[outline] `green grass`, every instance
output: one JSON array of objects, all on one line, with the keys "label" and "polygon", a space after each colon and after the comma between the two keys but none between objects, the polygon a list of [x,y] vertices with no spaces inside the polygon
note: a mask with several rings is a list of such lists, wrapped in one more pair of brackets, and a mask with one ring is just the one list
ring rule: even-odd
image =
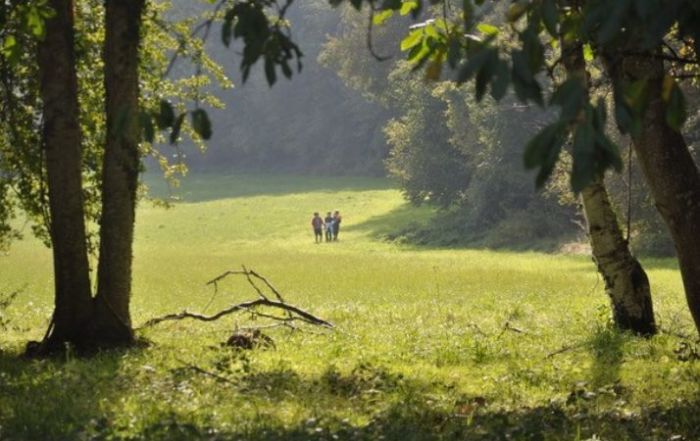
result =
[{"label": "green grass", "polygon": [[[242,315],[206,324],[187,321],[164,323],[140,334],[152,343],[144,348],[102,353],[88,360],[67,355],[61,360],[29,361],[18,358],[26,341],[42,337],[52,307],[51,254],[32,239],[17,243],[0,261],[0,293],[22,288],[21,296],[3,313],[10,323],[0,339],[0,439],[91,439],[394,440],[520,440],[649,439],[666,440],[677,434],[689,440],[700,438],[700,365],[677,354],[693,356],[695,347],[681,348],[682,339],[665,333],[647,341],[618,333],[609,327],[606,299],[589,257],[481,250],[417,248],[379,240],[390,231],[430,220],[431,210],[407,208],[398,191],[385,180],[259,176],[199,176],[186,180],[179,191],[184,200],[167,210],[143,202],[138,212],[134,268],[133,318],[136,325],[158,315],[183,309],[201,311],[213,296],[204,282],[224,271],[246,265],[268,277],[293,302],[337,324],[337,332],[269,330],[276,348],[241,352],[219,346],[235,327],[252,324]],[[692,329],[677,270],[671,260],[644,261],[651,280],[656,311],[664,330],[689,333]],[[314,244],[309,223],[312,212],[339,208],[345,217],[339,243]],[[242,280],[231,280],[214,298],[208,312],[255,295]],[[190,369],[193,365],[229,380],[224,382]],[[163,185],[151,180],[155,193],[166,194]]]}]

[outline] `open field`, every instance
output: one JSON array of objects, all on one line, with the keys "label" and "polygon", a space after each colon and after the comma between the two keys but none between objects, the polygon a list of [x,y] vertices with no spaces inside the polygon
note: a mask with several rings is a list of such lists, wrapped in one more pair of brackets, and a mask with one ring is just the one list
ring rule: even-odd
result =
[{"label": "open field", "polygon": [[[220,347],[235,326],[251,325],[244,314],[205,324],[188,321],[164,323],[140,334],[152,343],[144,348],[102,354],[87,360],[25,361],[17,358],[27,340],[42,338],[51,310],[50,252],[33,240],[22,241],[0,258],[0,292],[23,291],[4,314],[10,323],[0,339],[0,439],[164,439],[318,440],[353,439],[440,440],[444,439],[573,440],[700,439],[700,365],[694,361],[700,350],[672,333],[693,333],[676,268],[670,260],[646,260],[659,322],[666,332],[648,341],[620,334],[609,328],[607,302],[593,265],[587,257],[481,250],[416,248],[382,241],[381,236],[412,222],[428,222],[431,210],[406,207],[398,191],[383,179],[197,176],[186,181],[180,192],[184,201],[167,210],[143,202],[138,214],[132,318],[137,326],[152,317],[181,310],[202,311],[214,294],[204,283],[222,272],[245,264],[271,279],[288,299],[337,325],[337,332],[270,330],[276,348],[242,352]],[[338,243],[314,244],[309,224],[312,211],[323,212],[337,208],[345,215]],[[243,280],[232,280],[213,299],[207,313],[255,295]],[[219,378],[191,369],[195,365]]]}]

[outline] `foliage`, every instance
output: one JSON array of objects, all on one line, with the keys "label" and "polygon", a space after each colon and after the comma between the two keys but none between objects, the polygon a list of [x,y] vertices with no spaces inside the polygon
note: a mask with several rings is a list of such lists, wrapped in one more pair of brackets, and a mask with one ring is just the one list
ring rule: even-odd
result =
[{"label": "foliage", "polygon": [[[211,290],[202,283],[215,273],[247,263],[271,275],[286,297],[335,322],[343,332],[322,334],[270,331],[278,348],[242,353],[219,347],[235,326],[256,325],[242,318],[201,327],[182,323],[151,330],[145,335],[153,345],[124,351],[106,351],[87,361],[67,353],[61,360],[30,361],[17,357],[27,339],[42,335],[52,305],[49,252],[34,240],[20,241],[0,262],[4,287],[27,286],[7,312],[14,325],[22,316],[22,327],[4,332],[0,366],[0,438],[31,440],[36,439],[182,439],[314,440],[329,439],[492,440],[507,435],[513,440],[564,439],[667,440],[676,434],[692,440],[698,438],[698,363],[675,354],[685,340],[671,335],[692,329],[675,266],[669,259],[644,261],[660,295],[655,300],[664,333],[647,341],[618,333],[609,327],[605,295],[587,256],[403,247],[375,240],[376,228],[398,229],[399,221],[428,220],[427,207],[412,208],[387,181],[355,178],[330,179],[269,176],[194,175],[182,182],[183,203],[175,204],[171,212],[141,204],[135,251],[133,316],[137,326],[153,316],[182,309],[201,311],[211,298]],[[314,245],[307,217],[324,207],[341,209],[347,223],[338,243]],[[208,311],[230,303],[244,289],[245,281],[223,287]],[[193,364],[232,381],[225,383],[192,371]],[[503,329],[506,322],[523,332]],[[405,209],[403,219],[393,215]]]},{"label": "foliage", "polygon": [[[194,171],[258,170],[262,172],[303,173],[318,175],[351,175],[384,176],[383,160],[388,150],[381,128],[385,121],[391,117],[391,112],[379,104],[366,100],[358,91],[345,87],[334,71],[336,60],[324,59],[326,39],[346,27],[339,14],[322,0],[312,0],[291,5],[285,13],[285,23],[290,27],[294,41],[303,49],[303,71],[291,81],[278,81],[270,88],[261,57],[258,68],[252,67],[245,83],[239,70],[242,41],[232,41],[229,49],[222,45],[215,27],[206,48],[207,53],[221,65],[239,87],[217,94],[227,109],[209,111],[214,131],[205,153],[201,155],[184,141],[179,147],[187,157],[187,166]],[[358,22],[357,39],[349,38],[334,40],[338,45],[359,46],[354,56],[337,52],[340,61],[361,64],[368,69],[381,68],[382,64],[373,62],[365,51],[365,27]],[[203,9],[187,2],[187,8],[180,3],[176,9],[180,13],[195,16],[201,14]],[[376,39],[382,53],[386,46]],[[278,67],[277,78],[283,78]]]},{"label": "foliage", "polygon": [[[559,51],[559,38],[584,42],[589,53],[605,54],[608,63],[617,63],[624,54],[648,52],[676,61],[696,63],[697,46],[700,12],[697,1],[675,0],[669,3],[625,0],[617,2],[611,10],[609,2],[598,0],[586,2],[581,12],[555,0],[513,2],[504,13],[506,31],[518,40],[512,48],[502,43],[499,28],[488,23],[478,23],[482,0],[463,2],[461,13],[446,14],[447,2],[429,19],[413,27],[400,44],[417,68],[424,67],[427,78],[438,79],[444,62],[455,69],[458,83],[474,80],[476,100],[481,101],[488,90],[494,99],[501,100],[511,84],[521,102],[560,107],[559,117],[530,140],[525,150],[525,163],[528,168],[539,168],[537,183],[541,186],[552,173],[568,133],[573,134],[571,184],[574,191],[580,191],[594,175],[610,168],[620,170],[621,162],[618,149],[605,132],[607,114],[603,100],[589,103],[579,81],[565,81],[555,87],[553,93],[545,100],[542,73],[556,74],[558,62],[547,64],[546,53]],[[617,124],[624,133],[638,133],[641,127],[641,118],[647,105],[644,80],[624,89],[615,80],[615,113]],[[667,107],[666,120],[674,129],[680,130],[686,118],[685,98],[677,81],[669,74],[665,79],[664,97]],[[415,18],[423,8],[422,1],[397,1],[384,2],[380,8],[387,11],[411,12]],[[689,56],[677,60],[659,50],[667,36]],[[642,40],[636,39],[634,30],[644,30]],[[354,2],[354,6],[360,8],[363,2]]]},{"label": "foliage", "polygon": [[[194,19],[166,23],[163,17],[169,15],[170,2],[162,1],[151,5],[143,25],[144,41],[140,51],[142,100],[142,124],[146,141],[141,145],[143,155],[153,157],[168,178],[186,172],[180,156],[176,153],[174,162],[156,143],[167,140],[164,132],[155,132],[154,123],[160,131],[172,127],[168,140],[175,144],[183,134],[199,144],[211,135],[211,123],[200,105],[222,108],[222,103],[210,92],[203,89],[213,83],[230,88],[230,83],[219,66],[201,51],[201,41],[186,34]],[[48,207],[44,159],[40,138],[42,130],[41,106],[38,88],[38,70],[34,55],[38,38],[42,38],[43,32],[30,26],[28,34],[25,22],[37,20],[25,18],[25,9],[35,10],[46,3],[38,1],[20,5],[1,5],[11,12],[3,29],[5,45],[10,35],[22,49],[19,53],[4,51],[0,57],[0,73],[3,79],[0,89],[5,109],[0,120],[0,171],[0,243],[18,236],[19,232],[11,228],[10,220],[18,209],[26,216],[35,234],[50,246]],[[96,0],[82,0],[76,3],[76,65],[79,84],[80,117],[83,136],[83,184],[89,247],[93,254],[98,249],[96,229],[100,219],[101,171],[105,135],[103,71],[95,66],[102,66],[102,48],[104,37],[104,3]],[[171,53],[183,46],[183,57],[196,60],[199,67],[196,75],[170,79],[165,76]],[[192,117],[190,125],[184,122],[187,113]],[[197,108],[188,111],[187,106],[194,102]],[[49,10],[39,17],[51,16]]]}]

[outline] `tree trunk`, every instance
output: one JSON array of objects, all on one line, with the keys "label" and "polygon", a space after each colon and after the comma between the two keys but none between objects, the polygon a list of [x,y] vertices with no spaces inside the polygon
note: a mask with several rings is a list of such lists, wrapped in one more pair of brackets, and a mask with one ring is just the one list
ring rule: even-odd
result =
[{"label": "tree trunk", "polygon": [[611,77],[620,82],[620,88],[636,80],[646,80],[649,105],[644,115],[641,132],[637,136],[633,136],[633,144],[647,182],[655,201],[656,206],[671,232],[677,254],[687,301],[696,326],[700,332],[700,174],[682,134],[672,129],[666,122],[666,105],[663,99],[663,79],[666,72],[663,61],[656,56],[656,52],[648,51],[639,55],[626,55],[619,58],[607,57],[607,64]]},{"label": "tree trunk", "polygon": [[642,335],[655,335],[656,327],[649,282],[645,272],[638,260],[632,255],[619,227],[617,217],[610,203],[603,176],[600,176],[587,186],[581,193],[593,258],[605,283],[605,288],[612,304],[614,324],[621,330],[627,330]]},{"label": "tree trunk", "polygon": [[140,40],[140,24],[144,1],[140,0],[108,0],[106,4],[106,34],[104,52],[107,128],[107,136],[103,167],[102,200],[102,215],[100,229],[100,252],[98,266],[98,290],[96,298],[96,314],[97,338],[109,345],[128,344],[134,341],[129,308],[131,291],[132,259],[136,197],[140,159],[138,145],[140,136],[139,113],[139,97],[138,52]]},{"label": "tree trunk", "polygon": [[51,0],[50,4],[56,14],[46,21],[46,38],[39,44],[38,53],[44,126],[42,135],[46,158],[50,221],[50,233],[52,241],[55,289],[55,307],[49,337],[43,342],[45,351],[60,348],[67,342],[81,345],[90,338],[90,324],[93,308],[91,293],[86,241],[81,171],[81,135],[75,64],[73,18],[73,2],[69,0]]},{"label": "tree trunk", "polygon": [[[593,258],[605,283],[605,288],[612,304],[614,324],[620,329],[630,331],[642,335],[655,335],[656,327],[650,288],[648,279],[642,266],[632,254],[619,226],[617,217],[610,202],[603,175],[597,177],[581,192],[581,196]],[[582,45],[577,41],[569,42],[562,38],[562,59],[569,78],[579,79],[587,90],[589,85]]]}]

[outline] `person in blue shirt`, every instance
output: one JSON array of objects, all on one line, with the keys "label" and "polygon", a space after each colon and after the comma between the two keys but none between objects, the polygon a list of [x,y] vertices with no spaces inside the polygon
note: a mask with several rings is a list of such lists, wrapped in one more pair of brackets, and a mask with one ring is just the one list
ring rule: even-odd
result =
[{"label": "person in blue shirt", "polygon": [[325,224],[325,236],[326,242],[331,242],[329,241],[333,240],[334,234],[334,219],[330,212],[328,212],[327,215],[324,220]]}]

